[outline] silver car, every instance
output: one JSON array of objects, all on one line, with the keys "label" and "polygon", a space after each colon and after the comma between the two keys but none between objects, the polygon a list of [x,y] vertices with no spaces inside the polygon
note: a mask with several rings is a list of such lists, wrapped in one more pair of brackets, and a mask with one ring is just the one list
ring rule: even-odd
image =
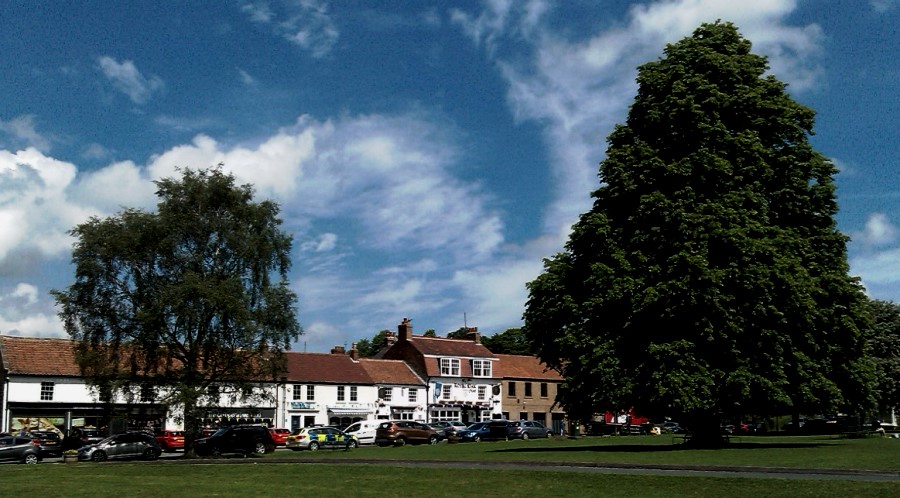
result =
[{"label": "silver car", "polygon": [[149,460],[156,460],[161,453],[161,448],[152,434],[141,432],[130,432],[111,436],[97,443],[81,447],[78,451],[78,461],[88,460],[99,462],[109,459],[128,458],[141,458]]},{"label": "silver car", "polygon": [[36,464],[41,461],[40,447],[36,439],[29,437],[7,435],[0,436],[0,461],[16,461],[27,464]]}]

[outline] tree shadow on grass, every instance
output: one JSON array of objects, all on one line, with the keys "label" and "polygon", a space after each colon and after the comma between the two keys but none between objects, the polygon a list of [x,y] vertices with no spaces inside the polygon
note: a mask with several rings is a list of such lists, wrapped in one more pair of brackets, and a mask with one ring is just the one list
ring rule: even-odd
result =
[{"label": "tree shadow on grass", "polygon": [[652,445],[620,444],[576,446],[538,447],[504,448],[490,451],[494,453],[575,453],[586,452],[609,453],[642,453],[687,451],[705,449],[705,450],[746,449],[754,450],[800,448],[811,448],[829,446],[825,442],[801,442],[781,443],[759,442],[730,442],[718,447],[712,448],[697,447],[681,443],[669,445]]}]

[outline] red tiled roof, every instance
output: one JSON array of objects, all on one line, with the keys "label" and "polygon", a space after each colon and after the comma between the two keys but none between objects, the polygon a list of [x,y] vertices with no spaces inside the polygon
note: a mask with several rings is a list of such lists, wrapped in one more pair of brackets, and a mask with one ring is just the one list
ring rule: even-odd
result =
[{"label": "red tiled roof", "polygon": [[287,381],[297,383],[336,383],[359,384],[373,384],[372,379],[362,365],[345,354],[309,353],[305,353],[285,351],[287,363]]},{"label": "red tiled roof", "polygon": [[424,355],[455,357],[495,358],[495,355],[488,350],[483,344],[477,343],[471,340],[457,339],[438,338],[419,336],[411,336],[408,342],[417,350]]},{"label": "red tiled roof", "polygon": [[535,379],[561,381],[562,379],[559,373],[554,370],[550,369],[535,356],[520,355],[495,354],[499,360],[495,365],[494,375],[504,378],[523,379]]},{"label": "red tiled roof", "polygon": [[406,362],[398,360],[368,359],[364,358],[359,360],[360,363],[367,372],[369,376],[375,383],[386,384],[425,385],[424,381],[412,371]]},{"label": "red tiled roof", "polygon": [[75,342],[69,339],[55,338],[39,338],[8,336],[0,336],[0,356],[3,362],[3,366],[12,375],[80,376],[80,371],[75,360],[74,352]]}]

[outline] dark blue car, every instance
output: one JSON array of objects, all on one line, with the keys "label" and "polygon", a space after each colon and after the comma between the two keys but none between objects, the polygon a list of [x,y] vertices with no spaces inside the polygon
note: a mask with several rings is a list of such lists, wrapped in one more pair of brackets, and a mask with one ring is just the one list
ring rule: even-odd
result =
[{"label": "dark blue car", "polygon": [[506,420],[491,420],[489,421],[479,422],[472,424],[465,429],[457,431],[457,435],[461,442],[478,442],[492,440],[508,440],[508,430],[509,422]]}]

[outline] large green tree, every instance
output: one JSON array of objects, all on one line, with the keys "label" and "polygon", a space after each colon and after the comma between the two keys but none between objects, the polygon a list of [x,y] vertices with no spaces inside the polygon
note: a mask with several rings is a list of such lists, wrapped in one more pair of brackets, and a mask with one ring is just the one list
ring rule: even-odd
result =
[{"label": "large green tree", "polygon": [[284,368],[283,353],[302,332],[296,318],[297,295],[289,288],[287,275],[290,265],[291,237],[280,230],[279,205],[270,201],[255,202],[251,185],[236,186],[234,178],[218,169],[194,171],[187,169],[179,179],[167,178],[156,182],[159,202],[155,213],[131,208],[105,219],[93,218],[73,229],[75,282],[64,291],[54,291],[67,332],[77,343],[76,358],[83,374],[107,400],[118,393],[135,400],[138,391],[152,389],[163,403],[184,409],[184,420],[190,434],[197,433],[198,407],[217,405],[222,397],[247,400],[260,394],[260,382],[278,379]]},{"label": "large green tree", "polygon": [[511,328],[502,332],[489,336],[485,336],[481,338],[481,343],[493,353],[500,354],[525,355],[532,355],[532,350],[531,345],[521,328]]},{"label": "large green tree", "polygon": [[846,237],[836,229],[835,166],[809,145],[815,112],[791,99],[784,84],[769,74],[766,58],[752,53],[750,44],[731,23],[702,24],[691,36],[666,47],[664,58],[639,66],[637,94],[624,125],[617,126],[608,139],[607,158],[600,164],[600,187],[593,192],[594,206],[576,222],[563,252],[545,261],[544,273],[528,284],[530,294],[525,313],[525,330],[541,359],[564,374],[559,400],[573,415],[586,419],[596,412],[631,408],[650,416],[674,416],[691,425],[699,444],[713,444],[723,417],[782,412],[815,412],[856,408],[868,401],[872,370],[864,355],[865,297],[858,282],[847,274]]}]

